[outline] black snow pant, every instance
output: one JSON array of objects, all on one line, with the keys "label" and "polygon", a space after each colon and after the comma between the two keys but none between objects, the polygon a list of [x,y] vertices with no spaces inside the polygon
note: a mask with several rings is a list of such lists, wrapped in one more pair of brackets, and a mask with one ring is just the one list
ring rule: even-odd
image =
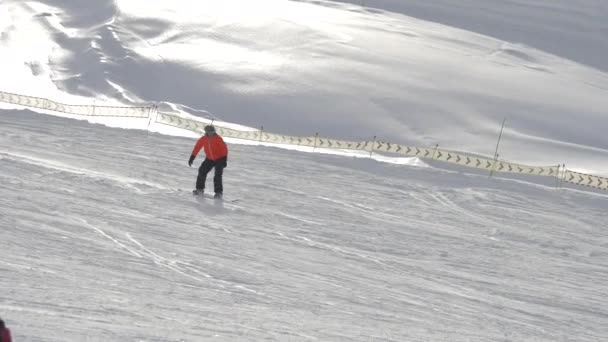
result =
[{"label": "black snow pant", "polygon": [[196,185],[196,190],[204,190],[205,186],[207,174],[210,172],[212,168],[215,168],[214,181],[214,193],[223,193],[223,185],[222,180],[223,172],[225,165],[222,160],[214,161],[206,158],[199,168],[199,170]]}]

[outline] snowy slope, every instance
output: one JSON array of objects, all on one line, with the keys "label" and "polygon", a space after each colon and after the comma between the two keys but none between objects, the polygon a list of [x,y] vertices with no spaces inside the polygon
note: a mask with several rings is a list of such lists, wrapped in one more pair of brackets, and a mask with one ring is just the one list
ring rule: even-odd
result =
[{"label": "snowy slope", "polygon": [[17,341],[432,341],[601,341],[608,338],[606,305],[608,272],[607,196],[457,174],[428,168],[404,168],[367,160],[309,154],[251,146],[231,145],[231,156],[226,175],[226,196],[241,201],[217,207],[212,200],[197,202],[185,189],[190,189],[196,172],[185,165],[193,140],[119,129],[22,111],[0,111],[0,226],[0,312],[14,329]]},{"label": "snowy slope", "polygon": [[[475,32],[510,42],[526,45],[608,72],[608,61],[605,57],[608,53],[608,21],[608,2],[601,0],[580,0],[576,1],[566,0],[506,0],[498,1],[476,0],[436,0],[432,1],[418,0],[336,0],[336,1],[368,6],[376,10],[380,9],[403,14],[430,21]],[[325,2],[326,6],[333,2]]]},{"label": "snowy slope", "polygon": [[[507,128],[500,154],[503,159],[534,165],[567,164],[571,169],[608,176],[608,155],[604,128],[608,123],[608,75],[592,60],[572,57],[572,50],[583,57],[605,54],[601,32],[605,27],[602,2],[588,0],[575,11],[561,2],[543,11],[537,4],[511,1],[493,5],[470,2],[468,7],[445,0],[428,9],[428,16],[437,15],[435,23],[388,12],[376,11],[349,4],[274,0],[259,2],[238,0],[193,2],[182,0],[155,3],[141,0],[84,2],[72,0],[18,1],[4,0],[2,56],[20,56],[0,64],[12,77],[0,81],[0,85],[5,91],[66,98],[57,88],[73,95],[130,102],[164,102],[188,112],[291,135],[319,134],[337,138],[363,140],[376,136],[387,141],[426,146],[438,145],[492,156],[500,122],[507,117]],[[481,24],[477,34],[441,24],[444,11],[454,11],[484,20],[493,8],[501,18],[501,25]],[[566,54],[535,43],[549,30],[569,50]],[[397,9],[407,14],[417,1]],[[525,32],[512,38],[509,34],[524,28]],[[514,39],[525,35],[532,40]]]},{"label": "snowy slope", "polygon": [[[170,135],[147,132],[145,119],[89,119],[104,125],[34,113],[0,103],[0,315],[13,329],[17,341],[532,341],[608,341],[608,235],[606,231],[608,196],[443,170],[414,161],[403,161],[425,167],[398,166],[365,159],[302,153],[273,148],[232,144],[225,183],[227,197],[240,200],[235,203],[198,202],[189,194],[197,171],[185,165],[194,141],[191,133],[153,129]],[[161,108],[284,133],[364,140],[376,135],[383,140],[492,154],[500,121],[506,116],[508,125],[500,153],[502,158],[535,165],[567,163],[569,168],[607,176],[608,78],[603,58],[605,26],[602,1],[569,2],[557,0],[539,7],[540,1],[476,1],[365,1],[371,8],[329,1],[162,1],[0,0],[0,90],[83,104],[159,103]]]}]

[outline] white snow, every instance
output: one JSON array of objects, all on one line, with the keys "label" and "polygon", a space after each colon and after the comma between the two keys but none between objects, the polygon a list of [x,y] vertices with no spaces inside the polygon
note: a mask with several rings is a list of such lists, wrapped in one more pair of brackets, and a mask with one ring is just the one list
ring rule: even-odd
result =
[{"label": "white snow", "polygon": [[[0,315],[12,329],[16,341],[396,341],[602,341],[608,339],[608,267],[608,194],[555,188],[548,182],[540,184],[452,171],[417,160],[305,153],[266,146],[232,144],[225,176],[226,199],[238,202],[196,201],[190,194],[197,171],[185,164],[194,142],[192,133],[149,124],[147,119],[91,118],[80,120],[0,104],[0,261]],[[607,176],[608,78],[606,72],[606,5],[602,0],[557,1],[364,1],[365,5],[322,1],[151,1],[3,0],[0,6],[0,90],[79,104],[159,104],[161,109],[222,120],[233,127],[263,128],[278,133],[362,140],[378,135],[382,140],[492,154],[501,119],[507,116],[507,128],[500,152],[503,159],[534,165],[565,163],[572,169]]]}]

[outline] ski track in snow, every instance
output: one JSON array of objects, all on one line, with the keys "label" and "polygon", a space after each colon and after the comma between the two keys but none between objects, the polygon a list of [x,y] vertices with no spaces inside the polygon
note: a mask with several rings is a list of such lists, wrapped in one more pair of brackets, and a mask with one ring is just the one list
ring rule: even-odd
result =
[{"label": "ski track in snow", "polygon": [[0,117],[0,240],[3,244],[0,266],[0,310],[11,323],[18,341],[96,341],[108,338],[127,341],[279,340],[290,341],[599,341],[607,338],[608,235],[605,231],[607,196],[424,168],[392,166],[368,160],[309,154],[252,146],[231,145],[231,156],[225,176],[226,197],[240,199],[236,204],[198,201],[187,191],[195,180],[196,170],[185,165],[193,140],[138,131],[117,129],[23,111],[2,111]]}]

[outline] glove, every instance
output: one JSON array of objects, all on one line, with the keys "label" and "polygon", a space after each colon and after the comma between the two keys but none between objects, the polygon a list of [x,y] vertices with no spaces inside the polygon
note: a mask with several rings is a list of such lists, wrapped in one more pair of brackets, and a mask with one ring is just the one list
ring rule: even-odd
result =
[{"label": "glove", "polygon": [[222,158],[219,160],[218,160],[217,164],[222,167],[225,168],[227,167],[227,156],[223,158]]},{"label": "glove", "polygon": [[191,167],[195,158],[194,156],[191,156],[188,162],[188,165]]}]

